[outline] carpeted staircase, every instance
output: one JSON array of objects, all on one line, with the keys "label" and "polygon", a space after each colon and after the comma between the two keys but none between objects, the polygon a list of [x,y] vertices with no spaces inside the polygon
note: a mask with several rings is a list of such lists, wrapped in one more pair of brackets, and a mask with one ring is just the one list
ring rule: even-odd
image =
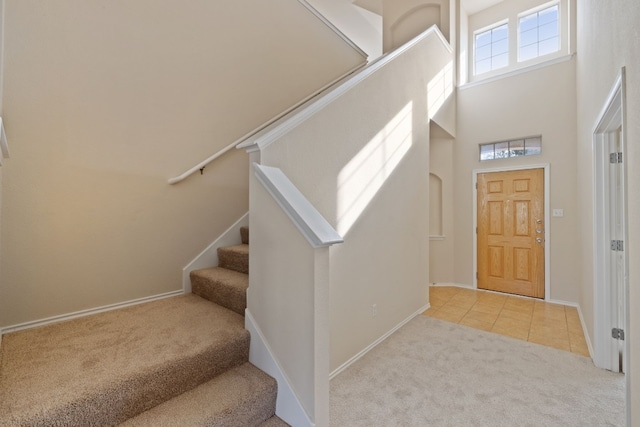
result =
[{"label": "carpeted staircase", "polygon": [[0,352],[0,426],[245,426],[288,426],[274,415],[277,389],[275,380],[248,362],[250,335],[244,328],[244,313],[248,280],[248,229],[243,228],[241,245],[218,249],[219,267],[191,272],[193,294],[169,298],[10,334],[3,336]]}]

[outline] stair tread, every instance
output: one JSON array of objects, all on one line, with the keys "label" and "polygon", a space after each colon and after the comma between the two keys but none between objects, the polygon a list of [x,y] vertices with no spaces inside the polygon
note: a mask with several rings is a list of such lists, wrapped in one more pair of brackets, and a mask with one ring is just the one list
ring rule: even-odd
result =
[{"label": "stair tread", "polygon": [[114,424],[121,422],[206,381],[226,370],[248,360],[249,333],[244,329],[244,317],[197,296],[190,294],[160,300],[69,321],[5,335],[0,350],[0,418],[12,425],[89,425],[99,419],[102,424]]},{"label": "stair tread", "polygon": [[230,246],[227,246],[219,248],[218,251],[229,252],[231,252],[244,255],[248,255],[249,253],[249,245],[247,244],[242,243],[242,244]]},{"label": "stair tread", "polygon": [[217,252],[218,252],[219,267],[225,268],[248,274],[249,272],[249,244],[241,244],[239,245],[230,246],[218,248]]},{"label": "stair tread", "polygon": [[246,308],[246,294],[249,278],[247,274],[219,267],[214,267],[200,270],[195,270],[190,273],[190,277],[192,286],[192,292],[206,299],[243,315]]},{"label": "stair tread", "polygon": [[241,240],[243,244],[249,244],[249,228],[247,227],[241,227],[240,230],[241,236]]},{"label": "stair tread", "polygon": [[219,267],[213,267],[199,270],[193,270],[190,274],[197,277],[212,281],[223,281],[230,286],[242,290],[246,290],[248,287],[248,276],[247,274]]},{"label": "stair tread", "polygon": [[173,426],[177,425],[198,426],[220,425],[229,426],[239,426],[260,425],[274,415],[277,385],[274,379],[250,363],[245,363],[226,372],[209,381],[131,419],[122,424],[123,427],[156,426]]}]

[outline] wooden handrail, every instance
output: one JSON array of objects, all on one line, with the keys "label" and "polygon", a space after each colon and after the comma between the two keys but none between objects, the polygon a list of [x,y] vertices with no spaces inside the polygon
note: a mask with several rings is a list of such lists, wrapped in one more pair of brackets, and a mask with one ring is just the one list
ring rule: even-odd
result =
[{"label": "wooden handrail", "polygon": [[200,170],[201,172],[207,165],[223,155],[227,152],[234,148],[241,142],[252,135],[258,131],[256,131],[246,135],[239,139],[240,140],[235,141],[216,153],[183,173],[175,177],[169,179],[168,183],[172,185],[182,181],[188,177],[192,174]]}]

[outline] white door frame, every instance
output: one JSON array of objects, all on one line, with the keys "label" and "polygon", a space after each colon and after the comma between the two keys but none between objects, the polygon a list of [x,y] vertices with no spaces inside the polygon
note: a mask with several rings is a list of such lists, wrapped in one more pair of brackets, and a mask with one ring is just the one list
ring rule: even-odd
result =
[{"label": "white door frame", "polygon": [[472,230],[473,252],[473,288],[477,290],[478,284],[477,273],[478,269],[477,262],[477,188],[477,174],[496,172],[502,172],[533,169],[544,169],[544,216],[545,220],[544,235],[545,240],[544,248],[545,270],[545,300],[550,300],[550,229],[550,163],[544,163],[538,164],[515,166],[506,166],[497,168],[485,169],[474,169],[472,173],[473,217]]},{"label": "white door frame", "polygon": [[[628,242],[627,219],[627,199],[626,195],[627,181],[624,156],[626,152],[626,116],[625,112],[626,96],[625,69],[623,66],[599,116],[593,131],[593,162],[594,180],[593,195],[594,217],[594,252],[593,256],[594,278],[594,364],[601,368],[617,371],[618,361],[618,350],[616,341],[611,337],[611,326],[619,326],[612,316],[618,316],[616,295],[617,291],[608,286],[612,267],[609,255],[610,232],[609,225],[609,144],[611,133],[622,127],[620,149],[623,154],[623,177],[622,188],[623,197],[622,208],[624,213],[622,241]],[[628,338],[630,326],[628,318],[629,306],[628,286],[629,262],[628,247],[625,246],[622,296],[625,302],[623,317],[624,321],[623,328]],[[627,371],[627,393],[629,393],[629,374],[628,369],[629,347],[626,340],[623,343],[623,357]]]}]

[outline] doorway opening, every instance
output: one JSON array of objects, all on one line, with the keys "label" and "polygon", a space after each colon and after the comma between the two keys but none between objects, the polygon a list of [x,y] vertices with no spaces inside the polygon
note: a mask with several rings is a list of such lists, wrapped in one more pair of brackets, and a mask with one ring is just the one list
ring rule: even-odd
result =
[{"label": "doorway opening", "polygon": [[627,190],[625,162],[626,133],[625,116],[625,68],[620,73],[605,104],[593,132],[594,172],[594,302],[594,362],[596,366],[615,372],[627,373],[628,347],[624,338],[629,331],[628,312],[628,266],[629,262],[628,249],[625,245],[627,238]]},{"label": "doorway opening", "polygon": [[[494,169],[474,170],[473,179],[474,210],[473,215],[473,238],[474,288],[486,289],[528,296],[548,300],[550,296],[550,287],[549,278],[550,270],[549,247],[550,236],[549,227],[544,226],[549,223],[549,164],[538,164]],[[539,198],[536,202],[530,198],[532,191],[538,193]]]}]

